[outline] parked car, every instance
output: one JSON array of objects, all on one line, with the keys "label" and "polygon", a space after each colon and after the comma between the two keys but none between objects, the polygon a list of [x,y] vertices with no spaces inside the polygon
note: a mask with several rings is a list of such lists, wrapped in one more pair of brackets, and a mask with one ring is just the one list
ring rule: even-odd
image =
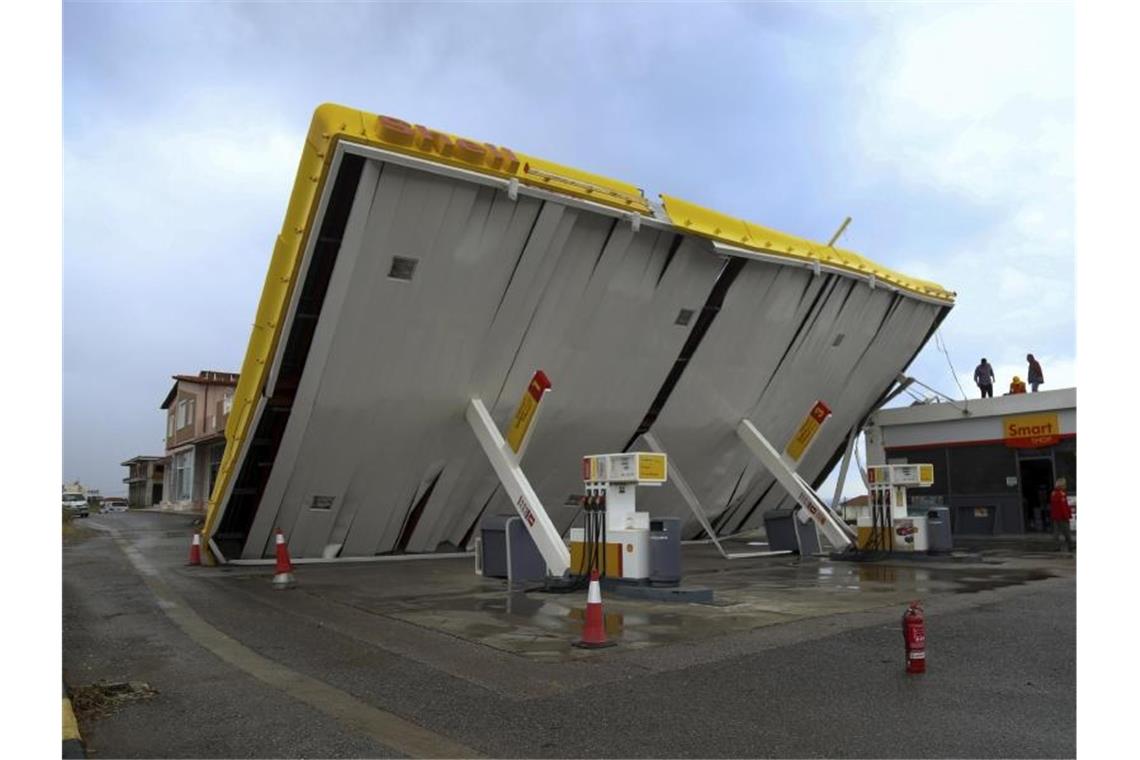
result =
[{"label": "parked car", "polygon": [[126,499],[117,497],[103,498],[100,513],[104,513],[123,512],[128,511],[128,503]]},{"label": "parked car", "polygon": [[86,496],[79,493],[64,493],[62,496],[62,506],[65,513],[69,514],[73,517],[81,517],[85,518],[89,516],[89,509]]}]

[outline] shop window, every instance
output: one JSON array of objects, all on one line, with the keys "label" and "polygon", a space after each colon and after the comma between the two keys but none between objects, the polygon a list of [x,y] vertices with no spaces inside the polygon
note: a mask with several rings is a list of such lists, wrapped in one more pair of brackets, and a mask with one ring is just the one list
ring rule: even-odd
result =
[{"label": "shop window", "polygon": [[1076,483],[1077,479],[1076,451],[1057,451],[1054,456],[1055,470],[1056,477],[1066,479],[1067,491],[1071,494],[1075,494],[1077,489]]},{"label": "shop window", "polygon": [[974,446],[952,447],[948,449],[950,464],[950,480],[954,494],[1000,494],[1008,492],[1010,488],[1006,478],[1017,476],[1018,472],[1013,449],[1000,445]]}]

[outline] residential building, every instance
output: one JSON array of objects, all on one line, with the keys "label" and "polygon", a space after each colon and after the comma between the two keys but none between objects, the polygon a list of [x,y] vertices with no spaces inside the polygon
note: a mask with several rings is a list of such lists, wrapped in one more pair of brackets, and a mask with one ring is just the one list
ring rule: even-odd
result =
[{"label": "residential building", "polygon": [[868,494],[862,494],[843,500],[841,500],[838,511],[841,517],[847,522],[851,524],[855,523],[861,510],[866,508],[870,502]]},{"label": "residential building", "polygon": [[1049,496],[1056,478],[1066,478],[1068,494],[1075,501],[1077,483],[1076,388],[1069,388],[950,403],[927,404],[880,410],[872,415],[866,433],[868,464],[926,463],[934,466],[934,485],[910,490],[907,499],[912,506],[948,506],[953,532],[963,534],[1019,534],[1049,530]]},{"label": "residential building", "polygon": [[164,506],[177,510],[204,511],[209,499],[225,448],[225,430],[238,377],[237,373],[204,370],[195,375],[173,375],[174,384],[160,408],[167,411],[166,454],[169,459],[164,475]]},{"label": "residential building", "polygon": [[128,487],[128,505],[135,509],[155,506],[163,501],[163,486],[167,457],[141,455],[120,463],[128,469],[128,476],[122,480]]}]

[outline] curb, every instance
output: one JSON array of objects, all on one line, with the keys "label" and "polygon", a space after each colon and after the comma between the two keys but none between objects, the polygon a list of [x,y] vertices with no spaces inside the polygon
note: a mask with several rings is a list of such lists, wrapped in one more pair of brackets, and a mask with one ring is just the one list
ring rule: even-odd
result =
[{"label": "curb", "polygon": [[83,743],[70,699],[65,685],[62,690],[62,758],[86,758],[85,751]]}]

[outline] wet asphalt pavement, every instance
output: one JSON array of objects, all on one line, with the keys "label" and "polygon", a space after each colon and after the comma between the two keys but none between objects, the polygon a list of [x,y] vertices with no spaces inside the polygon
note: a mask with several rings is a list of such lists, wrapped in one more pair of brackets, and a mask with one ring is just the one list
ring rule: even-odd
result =
[{"label": "wet asphalt pavement", "polygon": [[[466,559],[297,568],[301,588],[283,593],[269,589],[267,568],[184,568],[190,517],[134,513],[91,517],[64,545],[64,679],[71,688],[103,681],[146,681],[158,694],[79,721],[92,757],[384,757],[419,754],[398,726],[387,740],[388,717],[487,757],[1071,757],[1075,756],[1075,562],[1040,545],[990,546],[975,560],[899,567],[779,559],[731,565],[686,548],[691,577],[717,589],[717,604],[672,606],[605,599],[618,646],[600,653],[570,654],[580,599],[544,594],[507,598],[495,581],[474,577]],[[928,617],[928,673],[906,676],[899,623],[903,600],[917,594],[925,598]]]}]

